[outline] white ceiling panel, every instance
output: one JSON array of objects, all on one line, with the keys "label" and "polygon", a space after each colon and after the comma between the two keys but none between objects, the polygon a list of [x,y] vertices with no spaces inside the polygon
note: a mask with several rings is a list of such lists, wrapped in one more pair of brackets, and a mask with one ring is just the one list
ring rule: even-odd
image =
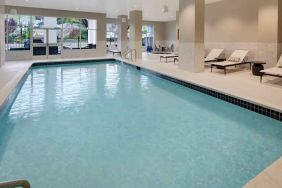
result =
[{"label": "white ceiling panel", "polygon": [[[6,0],[5,4],[10,5],[41,8],[58,9],[65,10],[82,11],[103,13],[107,13],[107,17],[113,18],[119,15],[124,14],[128,14],[129,11],[133,9],[138,9],[143,11],[143,19],[153,21],[164,21],[175,20],[176,14],[177,9],[178,11],[179,5],[179,0]],[[165,4],[167,4],[169,8],[169,13],[163,13],[162,9]],[[206,3],[210,3],[220,1],[222,0],[206,0]]]}]

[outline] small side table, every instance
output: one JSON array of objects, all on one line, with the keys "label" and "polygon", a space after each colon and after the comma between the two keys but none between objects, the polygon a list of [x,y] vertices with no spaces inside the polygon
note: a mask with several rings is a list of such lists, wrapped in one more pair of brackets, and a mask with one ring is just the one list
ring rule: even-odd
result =
[{"label": "small side table", "polygon": [[174,64],[177,64],[175,63],[179,61],[179,59],[178,58],[174,58]]},{"label": "small side table", "polygon": [[251,63],[253,64],[252,69],[252,74],[255,76],[261,76],[262,74],[260,71],[264,70],[264,66],[266,63],[267,62],[259,61],[252,61]]}]

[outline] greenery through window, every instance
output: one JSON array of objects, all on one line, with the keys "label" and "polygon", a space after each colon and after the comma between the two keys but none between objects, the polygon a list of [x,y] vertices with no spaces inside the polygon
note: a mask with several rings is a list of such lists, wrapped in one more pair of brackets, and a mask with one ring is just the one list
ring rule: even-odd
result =
[{"label": "greenery through window", "polygon": [[113,23],[108,23],[107,26],[106,34],[107,46],[107,47],[111,48],[109,47],[117,47],[118,37],[118,25]]},{"label": "greenery through window", "polygon": [[63,21],[63,45],[64,49],[95,49],[96,47],[96,20],[81,19],[73,18],[65,18]]},{"label": "greenery through window", "polygon": [[[53,45],[58,44],[58,47],[63,46],[64,49],[96,49],[97,31],[97,24],[96,20],[89,19],[67,18],[46,17],[42,16],[11,15],[6,15],[5,24],[5,38],[6,50],[14,51],[23,50],[30,50],[31,42],[38,45],[42,44],[43,45],[51,44]],[[47,35],[47,29],[49,34]]]},{"label": "greenery through window", "polygon": [[19,50],[30,50],[30,39],[31,29],[30,24],[31,18],[30,16],[20,15],[7,15],[5,21],[5,38],[6,50],[14,51]]}]

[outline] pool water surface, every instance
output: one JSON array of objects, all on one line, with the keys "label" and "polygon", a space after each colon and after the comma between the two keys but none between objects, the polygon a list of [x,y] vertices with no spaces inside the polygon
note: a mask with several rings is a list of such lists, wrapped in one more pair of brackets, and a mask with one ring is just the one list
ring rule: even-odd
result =
[{"label": "pool water surface", "polygon": [[174,83],[126,65],[112,61],[107,62],[46,66],[33,68],[27,78],[13,104],[5,108],[0,116],[0,182],[18,179],[28,179],[34,188],[87,188],[91,187],[104,188],[240,188],[265,168],[282,156],[282,123]]}]

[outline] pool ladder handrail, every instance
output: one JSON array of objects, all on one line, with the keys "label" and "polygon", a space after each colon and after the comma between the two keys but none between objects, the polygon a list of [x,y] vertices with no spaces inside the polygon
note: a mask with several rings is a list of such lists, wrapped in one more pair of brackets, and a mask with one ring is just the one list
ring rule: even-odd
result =
[{"label": "pool ladder handrail", "polygon": [[136,62],[137,56],[136,57],[137,52],[136,49],[127,49],[124,53],[124,58],[133,61],[131,62]]},{"label": "pool ladder handrail", "polygon": [[0,183],[0,188],[15,188],[20,187],[25,188],[29,188],[31,187],[29,182],[26,180],[14,180],[16,181],[4,182]]}]

